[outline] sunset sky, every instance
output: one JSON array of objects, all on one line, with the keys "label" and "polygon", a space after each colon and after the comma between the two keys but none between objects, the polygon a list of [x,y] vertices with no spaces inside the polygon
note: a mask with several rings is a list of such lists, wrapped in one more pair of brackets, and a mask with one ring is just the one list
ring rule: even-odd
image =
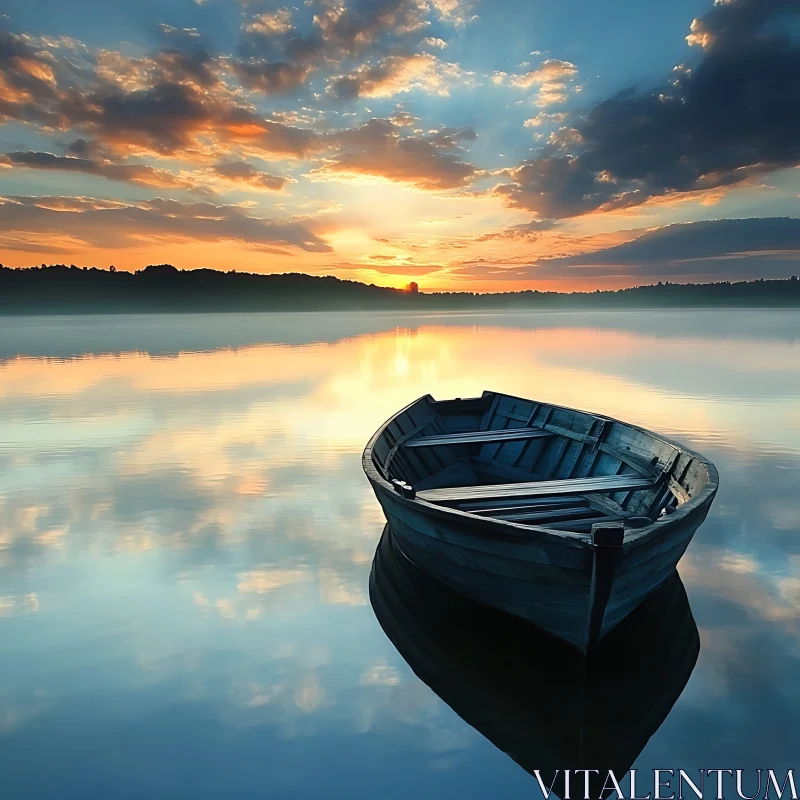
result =
[{"label": "sunset sky", "polygon": [[797,217],[800,170],[800,0],[614,0],[309,0],[293,4],[256,0],[0,0],[0,262],[8,266],[66,263],[134,270],[155,263],[267,272],[303,271],[395,286],[417,281],[423,289],[497,290],[610,288],[664,280],[678,281],[784,277],[800,272],[800,221]]}]

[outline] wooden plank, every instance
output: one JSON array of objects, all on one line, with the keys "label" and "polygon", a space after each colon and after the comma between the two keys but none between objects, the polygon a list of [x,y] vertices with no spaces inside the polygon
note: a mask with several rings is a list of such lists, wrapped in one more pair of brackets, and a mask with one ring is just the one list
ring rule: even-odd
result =
[{"label": "wooden plank", "polygon": [[547,423],[543,427],[560,436],[589,445],[593,448],[613,456],[644,475],[655,475],[656,471],[650,464],[634,454],[609,444],[602,441],[602,435],[608,431],[601,429],[596,436],[569,430],[559,426]]},{"label": "wooden plank", "polygon": [[395,444],[389,451],[383,463],[383,471],[388,476],[392,460],[398,449],[401,447],[413,436],[435,422],[434,417],[414,427],[411,431],[404,434],[396,440]]},{"label": "wooden plank", "polygon": [[500,409],[496,412],[495,416],[508,420],[514,420],[527,424],[530,418],[530,414],[520,414],[515,411],[508,411]]},{"label": "wooden plank", "polygon": [[595,445],[598,441],[598,437],[587,434],[562,427],[548,422],[543,427],[561,436],[580,442]]},{"label": "wooden plank", "polygon": [[644,516],[648,516],[652,519],[658,519],[662,510],[666,507],[670,499],[674,497],[668,484],[666,484],[662,491],[658,492],[655,497]]},{"label": "wooden plank", "polygon": [[[433,422],[433,429],[429,432],[433,435],[446,433],[439,422],[439,417],[431,411],[429,407],[419,405],[410,407],[407,411],[407,416],[410,422],[415,428],[420,424],[427,421]],[[428,453],[434,458],[422,459],[428,462],[432,473],[436,471],[454,460],[455,456],[454,452],[450,450],[441,450]]]},{"label": "wooden plank", "polygon": [[[616,493],[613,495],[609,495],[609,498],[619,506],[627,511],[626,504],[631,495],[630,491],[622,492],[622,496],[620,498],[620,493]],[[623,473],[626,465],[622,460],[619,460],[616,470],[614,472],[615,476]]]},{"label": "wooden plank", "polygon": [[[510,419],[500,414],[501,402],[495,410],[494,418],[490,421],[486,430],[497,431],[505,430],[510,427],[512,428],[520,426],[509,426]],[[502,443],[492,443],[490,442],[482,448],[481,453],[484,458],[493,459],[498,455],[502,447]],[[500,423],[495,426],[495,420]]]},{"label": "wooden plank", "polygon": [[575,475],[575,468],[586,446],[584,443],[570,443],[558,464],[556,468],[558,473],[555,477],[564,478],[583,477],[583,475]]},{"label": "wooden plank", "polygon": [[496,394],[490,406],[485,413],[482,419],[480,427],[481,430],[487,430],[494,416],[495,411],[501,399],[501,395]]},{"label": "wooden plank", "polygon": [[[523,598],[532,604],[550,605],[566,609],[586,609],[586,599],[588,592],[588,574],[582,582],[578,582],[583,576],[574,576],[540,563],[509,562],[492,558],[481,557],[479,561],[469,559],[464,561],[459,554],[453,553],[455,561],[447,560],[450,553],[442,554],[427,549],[419,550],[413,551],[414,563],[442,582],[459,585],[464,593],[473,596],[481,602],[487,602],[490,595],[493,600],[498,600],[498,587],[502,586],[502,596],[511,602]],[[531,592],[531,582],[536,584],[537,592]]]},{"label": "wooden plank", "polygon": [[570,495],[606,492],[616,492],[637,489],[651,488],[654,482],[650,479],[634,475],[624,475],[614,476],[608,475],[591,478],[567,479],[518,483],[498,484],[483,486],[460,487],[437,489],[420,492],[417,498],[430,502],[449,502],[463,500],[503,497],[536,497],[566,494]]},{"label": "wooden plank", "polygon": [[540,438],[552,436],[551,432],[539,429],[529,428],[514,428],[512,429],[477,431],[473,432],[423,436],[408,440],[403,443],[406,448],[431,447],[449,445],[511,441]]},{"label": "wooden plank", "polygon": [[506,558],[526,564],[546,564],[569,572],[573,581],[580,581],[583,574],[588,589],[588,568],[590,555],[583,542],[575,542],[570,539],[556,540],[545,530],[515,531],[510,536],[503,536],[492,521],[473,517],[475,524],[466,525],[460,518],[451,523],[449,518],[438,520],[426,516],[423,512],[419,511],[407,521],[392,516],[392,528],[407,541],[412,542],[415,550],[421,547],[434,548],[441,558],[451,558],[446,554],[454,548],[468,548],[472,555],[481,559],[487,556]]},{"label": "wooden plank", "polygon": [[600,451],[596,448],[592,448],[587,452],[584,447],[584,450],[581,456],[579,470],[584,477],[591,477]]},{"label": "wooden plank", "polygon": [[[520,461],[533,444],[533,440],[524,440],[519,446],[513,459],[509,463],[507,458],[503,458],[506,461],[513,467],[517,466]],[[524,428],[532,427],[532,423],[540,405],[539,403],[535,403],[527,422],[526,422]],[[509,449],[513,450],[514,448],[503,447],[504,456],[510,456]]]},{"label": "wooden plank", "polygon": [[[393,455],[393,465],[401,461],[411,475],[402,479],[413,485],[426,476],[438,471],[441,468],[437,462],[431,464],[417,453],[407,452],[403,447]],[[397,444],[404,434],[412,429],[414,425],[410,418],[405,414],[396,416],[387,426],[386,431],[393,437],[393,444]]]},{"label": "wooden plank", "polygon": [[537,461],[537,472],[549,479],[555,479],[555,470],[570,442],[566,437],[560,437],[550,444],[546,455]]},{"label": "wooden plank", "polygon": [[588,502],[587,498],[579,496],[571,497],[565,496],[550,498],[525,498],[515,501],[511,499],[499,499],[492,501],[482,501],[466,502],[458,506],[459,510],[479,514],[485,512],[522,510],[526,509],[530,510],[534,509],[539,510],[549,508],[564,508],[577,505],[584,505]]},{"label": "wooden plank", "polygon": [[679,501],[686,503],[692,498],[679,482],[670,476],[668,479],[668,486],[674,496],[678,498]]},{"label": "wooden plank", "polygon": [[597,517],[596,510],[591,508],[587,505],[562,509],[553,509],[542,511],[521,510],[511,511],[506,510],[503,514],[493,511],[488,513],[484,512],[481,516],[488,516],[506,521],[519,522],[526,522],[538,525],[547,526],[551,523],[576,519],[587,516]]},{"label": "wooden plank", "polygon": [[[543,440],[534,455],[530,464],[525,465],[531,472],[535,472],[535,468],[545,453],[551,448],[552,442],[551,440]],[[553,411],[553,406],[548,406],[543,418],[536,427],[544,429]]]}]

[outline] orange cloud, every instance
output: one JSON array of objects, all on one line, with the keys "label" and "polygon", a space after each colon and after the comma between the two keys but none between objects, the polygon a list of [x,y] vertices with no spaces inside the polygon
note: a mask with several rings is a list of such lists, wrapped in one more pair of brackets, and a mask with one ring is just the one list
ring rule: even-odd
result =
[{"label": "orange cloud", "polygon": [[390,56],[373,65],[364,64],[349,74],[334,78],[329,84],[329,92],[340,100],[361,97],[373,98],[390,97],[396,94],[419,90],[432,94],[448,95],[450,87],[456,82],[465,79],[465,74],[457,65],[443,62],[433,55],[426,53]]},{"label": "orange cloud", "polygon": [[464,161],[462,143],[474,140],[477,135],[469,129],[443,129],[428,135],[401,136],[397,127],[390,119],[374,119],[357,129],[340,132],[336,138],[340,149],[321,167],[316,169],[313,174],[321,175],[330,174],[369,175],[412,184],[421,188],[436,190],[464,187],[475,178],[477,171],[474,166]]},{"label": "orange cloud", "polygon": [[[282,221],[256,217],[237,207],[198,203],[185,204],[172,200],[155,199],[135,205],[120,204],[111,206],[89,207],[83,200],[74,206],[65,201],[58,211],[48,204],[40,205],[35,198],[4,198],[0,203],[0,235],[23,233],[35,236],[46,245],[50,241],[60,242],[67,238],[93,248],[123,248],[149,241],[152,247],[158,241],[236,242],[267,252],[281,252],[288,247],[313,252],[328,252],[331,248],[302,221]],[[14,249],[14,240],[6,237],[5,248]]]}]

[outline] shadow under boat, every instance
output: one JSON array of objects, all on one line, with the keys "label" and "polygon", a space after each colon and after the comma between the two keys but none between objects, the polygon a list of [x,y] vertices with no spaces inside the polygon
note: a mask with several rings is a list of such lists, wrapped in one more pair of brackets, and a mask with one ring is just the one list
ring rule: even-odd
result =
[{"label": "shadow under boat", "polygon": [[[598,797],[609,769],[621,780],[678,700],[696,664],[701,643],[685,590],[677,571],[599,643],[599,649],[590,660],[567,644],[521,620],[457,594],[415,566],[402,552],[387,524],[377,548],[370,576],[370,601],[381,627],[417,676],[468,723],[530,773],[538,769],[543,782],[562,798],[564,770],[599,769],[590,786],[593,797]],[[583,776],[572,776],[581,783],[579,795],[583,795]]]}]

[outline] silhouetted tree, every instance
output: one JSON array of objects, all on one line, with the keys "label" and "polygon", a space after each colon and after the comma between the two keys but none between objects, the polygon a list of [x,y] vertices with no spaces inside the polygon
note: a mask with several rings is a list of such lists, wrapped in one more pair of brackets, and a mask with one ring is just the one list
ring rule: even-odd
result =
[{"label": "silhouetted tree", "polygon": [[480,294],[469,292],[422,293],[413,281],[402,291],[330,277],[320,277],[294,273],[266,275],[234,271],[222,272],[209,269],[179,270],[170,264],[152,265],[132,273],[111,266],[108,270],[44,264],[40,267],[11,269],[0,265],[0,313],[105,313],[162,311],[166,312],[394,309],[513,309],[711,307],[800,307],[800,282],[796,276],[786,280],[728,281],[709,284],[680,284],[667,282],[621,290],[565,293],[532,291]]}]

